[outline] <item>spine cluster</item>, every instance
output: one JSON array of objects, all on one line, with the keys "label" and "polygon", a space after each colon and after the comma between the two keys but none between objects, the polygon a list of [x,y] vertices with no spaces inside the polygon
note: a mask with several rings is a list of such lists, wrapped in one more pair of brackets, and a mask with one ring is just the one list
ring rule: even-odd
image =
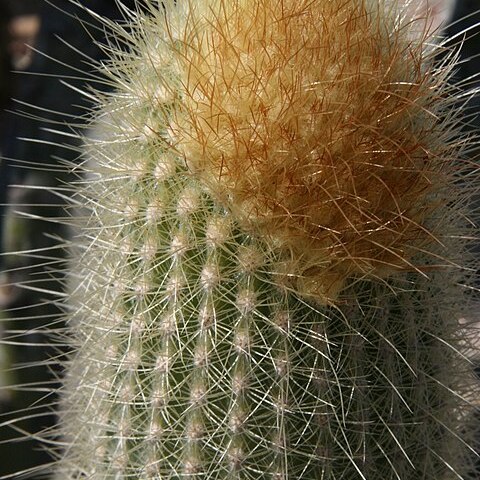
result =
[{"label": "spine cluster", "polygon": [[71,329],[75,352],[69,363],[61,403],[62,447],[57,465],[57,479],[418,480],[466,479],[472,454],[471,397],[476,389],[458,324],[469,304],[464,290],[475,262],[468,257],[470,178],[460,176],[469,169],[462,159],[463,141],[451,112],[455,104],[454,90],[446,85],[450,61],[434,66],[435,47],[412,31],[400,10],[379,0],[231,0],[148,3],[147,13],[133,13],[128,32],[115,27],[131,44],[131,52],[114,52],[107,70],[117,91],[104,97],[96,121],[104,137],[89,147],[90,175],[79,196],[92,213],[79,242],[80,257],[72,270]]}]

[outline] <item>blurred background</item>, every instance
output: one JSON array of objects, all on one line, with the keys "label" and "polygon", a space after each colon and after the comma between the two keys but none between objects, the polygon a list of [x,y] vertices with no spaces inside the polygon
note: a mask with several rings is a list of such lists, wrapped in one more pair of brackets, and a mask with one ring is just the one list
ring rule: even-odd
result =
[{"label": "blurred background", "polygon": [[[51,393],[61,375],[57,360],[64,354],[56,335],[63,328],[62,311],[58,303],[63,288],[62,265],[65,255],[63,246],[71,233],[60,220],[66,216],[64,195],[69,196],[69,183],[74,180],[65,167],[78,163],[80,141],[76,133],[86,125],[90,100],[80,93],[90,88],[107,89],[95,69],[95,64],[105,56],[97,44],[105,42],[105,28],[80,7],[67,0],[0,0],[0,322],[0,478],[7,478],[15,472],[24,472],[23,478],[47,478],[46,474],[35,473],[36,467],[51,461],[37,436],[48,434],[55,422],[55,395]],[[78,3],[107,18],[122,21],[122,12],[114,0],[83,0]]]},{"label": "blurred background", "polygon": [[[97,44],[105,41],[106,31],[81,8],[66,0],[0,0],[0,338],[0,479],[12,478],[13,472],[25,472],[20,478],[33,479],[48,478],[48,473],[37,473],[37,467],[48,463],[50,459],[38,437],[51,431],[55,423],[55,396],[52,392],[62,374],[57,362],[66,352],[55,337],[63,328],[62,311],[58,301],[63,290],[62,265],[65,260],[64,243],[71,233],[61,221],[66,215],[64,197],[41,187],[49,186],[68,197],[68,186],[74,179],[64,167],[79,162],[79,140],[75,132],[84,127],[88,119],[89,100],[79,92],[92,88],[108,88],[95,71],[94,64],[105,56]],[[455,76],[467,87],[480,86],[480,0],[457,0],[451,14],[451,25],[443,33],[454,45],[463,42],[460,52],[461,62]],[[78,2],[105,17],[122,21],[122,13],[115,0],[86,0]],[[464,108],[465,129],[480,133],[480,97],[474,96]],[[134,1],[122,1],[132,8]]]}]

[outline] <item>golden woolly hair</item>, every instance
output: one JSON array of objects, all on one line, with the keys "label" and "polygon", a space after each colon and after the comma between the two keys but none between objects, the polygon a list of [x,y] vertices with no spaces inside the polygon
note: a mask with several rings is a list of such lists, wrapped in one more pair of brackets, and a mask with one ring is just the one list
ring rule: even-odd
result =
[{"label": "golden woolly hair", "polygon": [[458,155],[450,139],[452,132],[439,117],[446,102],[439,101],[441,82],[444,90],[444,76],[432,66],[425,71],[426,35],[412,35],[413,28],[394,13],[378,15],[380,10],[389,9],[382,2],[361,0],[258,0],[252,9],[252,2],[219,0],[218,8],[207,11],[192,6],[183,41],[179,43],[180,70],[184,79],[182,110],[177,116],[173,134],[189,168],[248,230],[269,239],[293,260],[295,277],[304,279],[296,285],[332,301],[351,275],[384,277],[402,269],[421,269],[413,257],[437,241],[434,229],[429,223],[435,210],[446,202],[436,199],[448,181],[453,158]]}]

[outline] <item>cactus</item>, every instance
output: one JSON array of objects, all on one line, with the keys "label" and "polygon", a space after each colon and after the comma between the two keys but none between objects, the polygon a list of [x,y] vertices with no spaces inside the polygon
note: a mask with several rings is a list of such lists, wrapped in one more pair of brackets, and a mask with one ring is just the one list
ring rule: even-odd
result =
[{"label": "cactus", "polygon": [[178,2],[147,2],[146,11],[131,12],[132,24],[126,29],[111,25],[120,40],[131,44],[132,51],[112,50],[112,60],[104,67],[117,91],[99,96],[102,104],[94,121],[103,138],[87,145],[89,175],[77,194],[78,202],[93,212],[79,239],[71,273],[70,338],[75,352],[69,360],[60,406],[62,440],[56,454],[57,479],[116,479],[427,480],[467,478],[473,455],[472,399],[477,389],[465,352],[470,342],[458,319],[467,316],[474,296],[468,293],[476,263],[468,254],[472,231],[468,201],[475,188],[475,169],[463,159],[471,143],[461,135],[457,90],[446,83],[455,60],[452,51],[435,60],[441,50],[397,4],[374,0],[212,0]]}]

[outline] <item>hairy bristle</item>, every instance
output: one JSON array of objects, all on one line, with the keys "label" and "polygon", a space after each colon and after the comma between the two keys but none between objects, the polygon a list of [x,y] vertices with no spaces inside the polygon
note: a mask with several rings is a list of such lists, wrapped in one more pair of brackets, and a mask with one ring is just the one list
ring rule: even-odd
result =
[{"label": "hairy bristle", "polygon": [[[271,238],[277,247],[291,254],[297,262],[296,275],[327,301],[335,301],[347,278],[353,275],[385,277],[399,270],[421,269],[414,256],[441,239],[431,220],[434,211],[446,201],[444,188],[452,173],[452,166],[458,157],[458,146],[448,141],[452,133],[440,118],[446,106],[443,77],[436,69],[423,38],[411,38],[415,23],[399,22],[394,10],[366,0],[320,2],[279,0],[262,0],[257,3],[217,1],[213,5],[194,5],[178,50],[182,102],[173,130],[177,147],[183,153],[188,168],[205,183],[213,195],[227,206],[246,229],[263,238]],[[443,199],[432,201],[439,194]]]}]

